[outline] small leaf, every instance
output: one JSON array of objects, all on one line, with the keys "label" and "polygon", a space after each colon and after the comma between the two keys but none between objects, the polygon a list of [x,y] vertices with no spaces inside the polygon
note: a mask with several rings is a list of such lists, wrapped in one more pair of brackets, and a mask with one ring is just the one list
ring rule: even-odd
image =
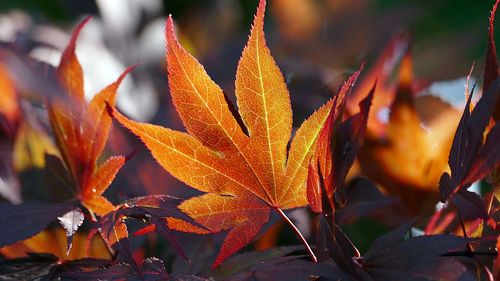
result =
[{"label": "small leaf", "polygon": [[72,246],[72,239],[74,234],[82,224],[84,219],[84,215],[80,208],[76,208],[72,210],[61,216],[57,218],[62,227],[64,228],[66,233],[67,239],[67,253],[68,255],[70,251]]}]

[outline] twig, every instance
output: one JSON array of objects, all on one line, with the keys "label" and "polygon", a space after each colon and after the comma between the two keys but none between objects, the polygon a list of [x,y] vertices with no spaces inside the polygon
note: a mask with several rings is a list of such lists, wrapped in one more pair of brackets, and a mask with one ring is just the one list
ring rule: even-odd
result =
[{"label": "twig", "polygon": [[291,227],[295,233],[304,245],[306,248],[314,263],[318,262],[317,258],[306,240],[302,234],[299,230],[295,225],[288,217],[280,208],[275,208],[278,213]]}]

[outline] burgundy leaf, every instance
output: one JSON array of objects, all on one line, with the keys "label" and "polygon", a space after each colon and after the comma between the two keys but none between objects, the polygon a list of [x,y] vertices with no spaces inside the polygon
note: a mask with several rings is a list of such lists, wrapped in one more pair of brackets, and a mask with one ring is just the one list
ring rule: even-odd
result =
[{"label": "burgundy leaf", "polygon": [[[138,231],[142,234],[155,230],[171,244],[183,258],[188,259],[177,240],[173,235],[171,230],[166,222],[167,217],[172,218],[181,219],[204,230],[205,228],[196,222],[190,217],[178,209],[177,206],[182,200],[166,195],[151,195],[148,196],[133,198],[121,204],[117,210],[109,213],[104,216],[98,221],[97,225],[105,235],[112,234],[114,228],[118,221],[124,218],[130,218],[137,219],[144,222],[150,223],[146,231]],[[122,251],[125,257],[129,256],[126,246],[123,250],[119,244],[117,249]]]},{"label": "burgundy leaf", "polygon": [[363,143],[367,126],[368,118],[371,105],[376,85],[376,83],[368,94],[359,104],[359,112],[342,123],[339,128],[334,134],[333,155],[333,166],[334,190],[342,187],[348,172],[354,162],[360,148]]},{"label": "burgundy leaf", "polygon": [[[451,174],[445,173],[442,175],[439,186],[441,192],[442,202],[449,200],[452,195],[456,194],[461,190],[467,189],[471,184],[487,175],[500,161],[500,153],[497,144],[500,137],[496,123],[483,143],[483,136],[494,110],[494,107],[500,96],[500,80],[497,79],[488,89],[483,95],[474,108],[473,112],[470,112],[471,101],[473,94],[469,95],[464,111],[455,135],[449,157],[449,163],[451,170]],[[481,217],[485,218],[486,210],[480,212],[476,212],[475,217]],[[452,201],[459,202],[458,198]],[[470,196],[465,198],[474,198]]]},{"label": "burgundy leaf", "polygon": [[285,280],[293,281],[312,280],[336,280],[355,281],[355,279],[350,276],[335,265],[324,263],[315,263],[302,259],[297,256],[284,257],[276,258],[255,264],[250,270],[238,274],[225,280],[228,281],[264,281]]},{"label": "burgundy leaf", "polygon": [[225,279],[236,274],[240,272],[245,272],[251,269],[254,264],[258,263],[262,263],[269,260],[280,258],[290,255],[301,250],[303,250],[303,246],[288,246],[284,247],[278,247],[270,249],[263,251],[255,251],[239,254],[234,256],[230,258],[218,268],[215,271],[214,277],[217,279]]},{"label": "burgundy leaf", "polygon": [[383,251],[399,243],[403,238],[408,233],[415,222],[415,220],[412,220],[395,229],[381,236],[375,240],[363,257],[365,259],[370,259],[375,258],[378,253]]},{"label": "burgundy leaf", "polygon": [[464,271],[462,267],[455,259],[441,256],[452,250],[461,249],[465,249],[466,244],[474,240],[472,239],[449,235],[427,235],[410,238],[406,240],[401,240],[411,225],[411,223],[403,226],[379,238],[369,250],[363,258],[362,263],[363,268],[376,280],[382,280],[386,281],[395,280],[436,280],[436,276],[440,276],[443,272],[443,267],[450,268],[454,268],[460,272]]},{"label": "burgundy leaf", "polygon": [[350,240],[337,225],[330,226],[326,219],[322,216],[319,216],[319,225],[317,241],[317,247],[321,258],[326,256],[332,259],[339,268],[350,275],[355,277],[360,280],[372,280],[363,270],[355,260],[359,258],[359,252]]},{"label": "burgundy leaf", "polygon": [[460,210],[460,213],[463,219],[468,220],[472,220],[481,217],[487,219],[488,215],[486,211],[484,203],[480,196],[476,193],[465,190],[461,190],[450,198],[450,202]]}]

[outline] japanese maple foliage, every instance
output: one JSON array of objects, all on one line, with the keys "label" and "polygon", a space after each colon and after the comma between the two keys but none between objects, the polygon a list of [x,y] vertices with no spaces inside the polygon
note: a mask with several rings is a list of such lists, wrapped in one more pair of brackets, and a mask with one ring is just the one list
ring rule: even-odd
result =
[{"label": "japanese maple foliage", "polygon": [[[292,142],[287,156],[287,145],[291,135],[292,123],[292,114],[289,95],[283,76],[274,61],[266,44],[263,28],[264,22],[265,1],[260,1],[248,42],[239,61],[236,76],[236,94],[239,111],[233,114],[221,89],[210,78],[198,61],[180,46],[175,35],[172,18],[168,18],[166,30],[169,83],[174,104],[189,134],[184,133],[153,125],[134,122],[115,110],[113,114],[119,122],[141,138],[156,160],[174,176],[206,194],[185,201],[180,205],[181,209],[212,232],[230,230],[214,264],[215,267],[250,242],[268,220],[270,211],[274,209],[283,214],[282,210],[305,206],[307,202],[304,185],[307,174],[307,166],[314,149],[314,143],[333,103],[327,103],[307,119],[298,130]],[[169,220],[169,225],[175,229],[188,232],[203,233],[200,229],[178,220]],[[244,124],[238,124],[238,112]]]},{"label": "japanese maple foliage", "polygon": [[[72,193],[71,198],[65,198],[65,202],[54,204],[27,203],[18,205],[0,203],[0,208],[4,214],[0,223],[16,222],[16,226],[9,228],[0,235],[0,245],[5,246],[31,237],[41,231],[56,219],[65,230],[67,238],[67,256],[71,252],[72,238],[84,221],[84,214],[79,205],[85,207],[93,221],[101,217],[87,240],[87,249],[90,245],[91,238],[98,228],[101,234],[108,247],[112,247],[122,239],[129,237],[124,219],[148,214],[155,222],[168,216],[182,218],[187,221],[191,221],[173,205],[168,203],[176,202],[175,198],[167,197],[163,199],[154,196],[131,199],[134,205],[113,205],[103,194],[110,185],[127,158],[123,156],[112,156],[102,163],[98,161],[104,150],[112,123],[112,119],[106,110],[106,106],[114,105],[118,88],[124,78],[134,67],[129,68],[113,83],[95,95],[89,103],[85,101],[83,89],[83,72],[75,53],[76,41],[81,30],[90,19],[88,16],[75,30],[56,70],[56,76],[61,85],[62,91],[47,97],[46,102],[49,119],[63,164],[57,156],[47,154],[45,158],[46,172],[50,184],[64,188]],[[161,227],[159,232],[176,245],[175,238],[171,237],[169,227]],[[156,208],[153,216],[148,208]]]},{"label": "japanese maple foliage", "polygon": [[[435,96],[420,95],[422,82],[414,80],[413,65],[419,63],[412,55],[410,35],[396,35],[372,66],[368,63],[342,77],[347,80],[328,93],[328,100],[294,129],[293,117],[302,110],[292,107],[289,90],[295,81],[282,73],[267,44],[264,29],[266,1],[260,0],[244,47],[236,68],[235,104],[188,50],[181,21],[178,36],[171,16],[165,21],[166,65],[172,105],[187,132],[152,124],[165,117],[161,113],[150,123],[135,121],[116,107],[117,93],[123,81],[135,67],[129,67],[110,84],[87,101],[84,92],[84,71],[76,54],[78,36],[92,17],[87,17],[75,28],[57,66],[42,65],[0,44],[0,153],[8,149],[8,160],[0,164],[0,196],[14,203],[0,202],[0,280],[262,280],[347,280],[351,281],[434,280],[496,280],[500,278],[500,226],[500,161],[498,113],[500,109],[500,82],[494,35],[494,19],[500,0],[494,4],[490,18],[481,97],[467,84],[474,79],[472,69],[467,79],[463,112]],[[190,187],[157,192],[156,184],[175,185],[168,174]],[[418,104],[425,99],[438,108],[434,113]],[[10,188],[19,193],[17,202],[4,191]],[[480,193],[468,189],[476,182],[482,182]],[[21,182],[19,190],[9,185],[8,179]],[[386,108],[389,113],[387,121],[379,117]],[[286,245],[298,239],[303,245]],[[112,130],[113,120],[120,124]],[[25,92],[37,92],[29,98]],[[439,195],[443,204],[436,205]]]},{"label": "japanese maple foliage", "polygon": [[67,95],[63,97],[51,97],[48,102],[48,112],[50,120],[62,158],[79,190],[78,196],[86,207],[100,216],[113,210],[114,206],[102,195],[126,160],[124,156],[116,156],[108,158],[105,162],[99,165],[97,161],[104,149],[111,126],[111,119],[106,110],[106,103],[114,105],[116,98],[116,92],[120,84],[125,77],[133,68],[128,69],[113,83],[95,95],[88,105],[85,100],[83,88],[83,71],[75,53],[76,41],[81,30],[90,19],[90,16],[80,24],[74,31],[69,44],[62,56],[60,64],[57,69],[57,75]]},{"label": "japanese maple foliage", "polygon": [[[65,50],[56,71],[56,75],[62,86],[63,91],[58,95],[47,97],[47,106],[49,118],[60,153],[64,161],[65,169],[69,170],[71,177],[67,183],[74,193],[73,200],[77,200],[93,213],[102,215],[114,210],[114,207],[102,194],[112,182],[116,174],[125,161],[125,157],[121,156],[110,157],[107,161],[99,165],[97,161],[105,146],[111,125],[111,120],[106,111],[105,102],[114,103],[117,89],[125,76],[132,68],[128,69],[117,81],[100,92],[87,104],[84,98],[83,85],[83,72],[75,53],[76,41],[81,30],[90,19],[90,16],[80,24],[73,33],[68,46]],[[29,233],[25,232],[21,235],[15,236],[11,235],[3,245],[27,238],[37,233],[58,216],[68,235],[68,251],[71,246],[71,237],[82,223],[83,215],[76,205],[77,201],[74,201],[57,205],[41,207],[52,210],[43,214],[53,214],[44,220],[39,220],[40,226],[34,227]],[[36,205],[22,205],[15,207],[17,213],[32,212],[33,215],[41,209]],[[78,215],[79,219],[67,219]],[[58,170],[60,176],[64,171]]]}]

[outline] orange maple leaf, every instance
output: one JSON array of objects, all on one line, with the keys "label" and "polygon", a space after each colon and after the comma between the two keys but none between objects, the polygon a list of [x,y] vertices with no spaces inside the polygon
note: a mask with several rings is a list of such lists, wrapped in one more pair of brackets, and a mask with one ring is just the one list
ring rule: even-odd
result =
[{"label": "orange maple leaf", "polygon": [[[201,64],[181,47],[176,38],[171,17],[167,21],[166,31],[169,84],[174,105],[189,134],[154,125],[132,121],[118,112],[113,113],[117,120],[141,139],[158,162],[175,177],[206,194],[185,201],[178,207],[212,232],[229,231],[214,265],[216,266],[250,242],[268,220],[271,210],[275,210],[292,225],[282,210],[305,206],[307,202],[305,184],[309,160],[314,151],[316,138],[332,106],[331,100],[309,117],[297,131],[287,154],[287,145],[291,137],[292,117],[290,98],[283,76],[266,46],[263,28],[264,22],[265,1],[261,0],[254,21],[250,36],[238,65],[236,76],[236,94],[239,111],[243,124],[238,123],[238,113],[232,113],[222,90],[208,75]],[[183,231],[202,233],[207,232],[183,221],[170,219],[169,224],[172,228]]]},{"label": "orange maple leaf", "polygon": [[101,195],[109,186],[125,161],[125,156],[114,156],[109,158],[103,163],[98,165],[97,161],[104,150],[112,123],[112,118],[106,113],[106,103],[115,104],[116,92],[122,80],[134,68],[129,68],[113,83],[94,96],[88,104],[84,99],[83,78],[83,71],[75,53],[76,41],[81,30],[90,19],[88,16],[75,30],[72,35],[68,46],[63,53],[60,64],[57,69],[57,77],[64,90],[63,96],[50,97],[47,102],[47,108],[52,129],[63,160],[73,179],[79,191],[77,196],[85,207],[100,216],[114,210],[114,205]]},{"label": "orange maple leaf", "polygon": [[[438,98],[421,96],[416,98],[412,90],[413,74],[413,65],[411,52],[409,48],[404,55],[399,69],[398,84],[392,101],[388,123],[384,125],[385,136],[369,135],[360,153],[360,161],[362,172],[383,186],[389,194],[399,196],[404,203],[404,210],[410,215],[419,214],[423,211],[433,210],[438,198],[438,192],[437,187],[442,173],[448,170],[448,154],[453,140],[454,130],[458,124],[460,113],[451,106]],[[421,113],[418,109],[418,106],[428,110],[432,106],[437,114],[427,118],[426,123]]]}]

